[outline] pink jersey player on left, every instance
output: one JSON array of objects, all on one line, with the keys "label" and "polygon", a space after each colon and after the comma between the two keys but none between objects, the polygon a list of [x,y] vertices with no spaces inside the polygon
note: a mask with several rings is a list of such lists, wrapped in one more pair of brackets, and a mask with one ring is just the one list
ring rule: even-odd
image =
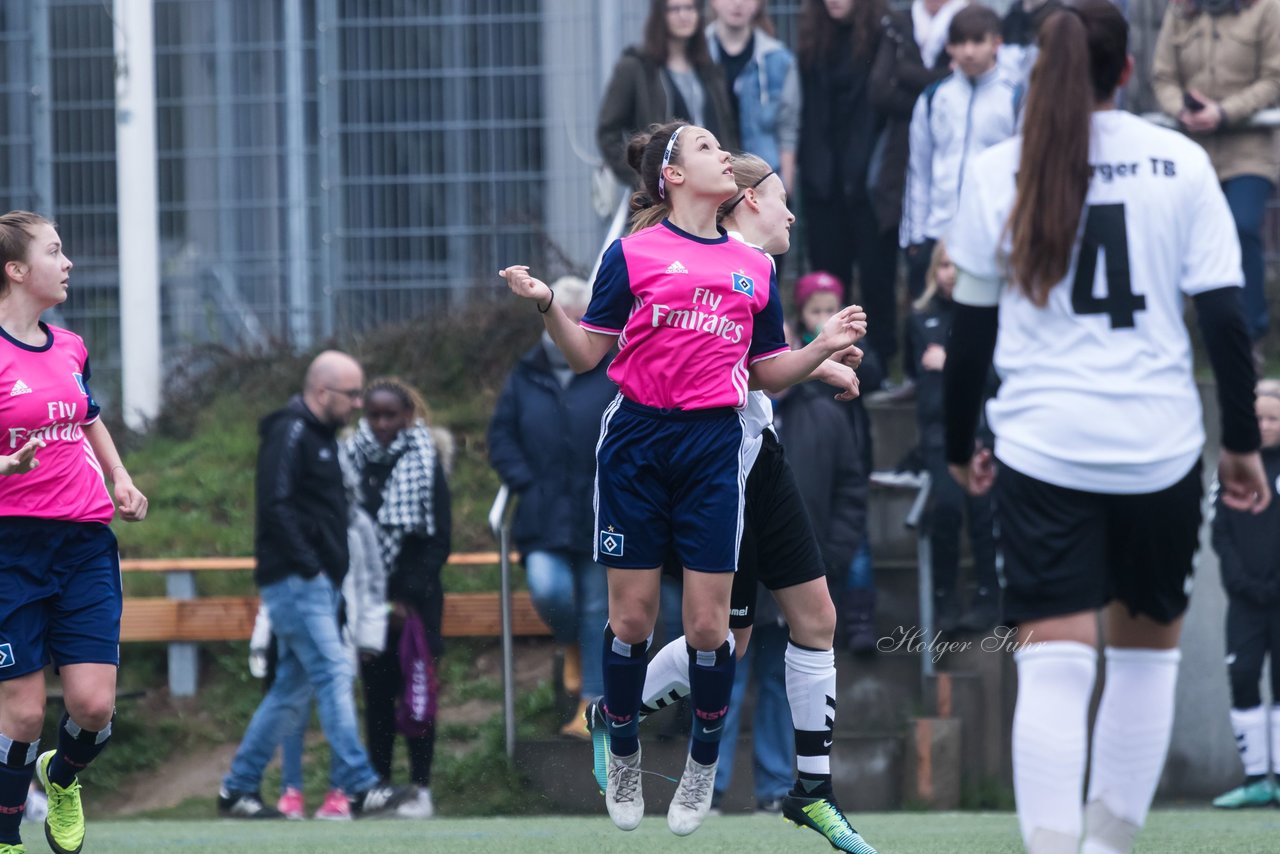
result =
[{"label": "pink jersey player on left", "polygon": [[[0,854],[23,852],[19,829],[30,781],[37,774],[50,800],[44,835],[53,851],[68,854],[82,850],[85,826],[77,774],[100,753],[110,736],[114,710],[122,600],[118,548],[109,524],[117,508],[126,521],[140,521],[147,513],[147,499],[133,484],[91,395],[88,351],[81,337],[43,322],[40,315],[66,300],[72,263],[64,254],[55,224],[37,214],[16,210],[0,217],[0,514],[0,790]],[[56,749],[39,752],[45,701],[44,667],[51,662],[59,668],[66,712],[59,725]],[[109,492],[103,476],[114,484]]]}]

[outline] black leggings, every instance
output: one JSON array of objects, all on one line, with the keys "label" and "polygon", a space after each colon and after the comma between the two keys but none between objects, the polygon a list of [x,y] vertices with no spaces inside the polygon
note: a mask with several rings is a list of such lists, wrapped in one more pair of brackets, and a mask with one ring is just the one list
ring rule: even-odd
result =
[{"label": "black leggings", "polygon": [[[365,702],[367,748],[372,766],[382,779],[390,781],[395,738],[398,732],[395,717],[396,704],[401,694],[403,686],[398,648],[402,629],[388,625],[386,650],[371,660],[361,660],[361,673]],[[435,729],[434,724],[428,734],[419,738],[407,738],[411,780],[416,786],[429,787],[435,746]]]},{"label": "black leggings", "polygon": [[1233,707],[1237,709],[1249,709],[1261,705],[1260,682],[1264,660],[1269,653],[1271,660],[1271,692],[1274,703],[1280,701],[1280,604],[1260,605],[1242,597],[1229,594],[1226,624],[1227,660]]}]

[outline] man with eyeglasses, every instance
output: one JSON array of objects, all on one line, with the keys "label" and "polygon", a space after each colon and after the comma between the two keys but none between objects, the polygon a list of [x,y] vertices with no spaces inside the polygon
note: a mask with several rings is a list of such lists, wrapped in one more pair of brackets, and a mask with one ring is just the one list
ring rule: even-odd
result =
[{"label": "man with eyeglasses", "polygon": [[259,791],[263,772],[284,735],[297,729],[300,715],[309,714],[310,697],[316,697],[321,725],[331,749],[330,784],[348,795],[348,817],[391,811],[417,793],[413,787],[390,786],[378,777],[358,736],[351,661],[341,637],[338,616],[342,581],[348,569],[347,498],[335,435],[362,403],[363,372],[358,362],[344,352],[326,351],[315,357],[307,372],[302,393],[261,421],[256,490],[255,579],[276,636],[278,659],[275,679],[252,718],[219,793],[218,814],[233,818],[283,818],[280,812],[264,804]]}]

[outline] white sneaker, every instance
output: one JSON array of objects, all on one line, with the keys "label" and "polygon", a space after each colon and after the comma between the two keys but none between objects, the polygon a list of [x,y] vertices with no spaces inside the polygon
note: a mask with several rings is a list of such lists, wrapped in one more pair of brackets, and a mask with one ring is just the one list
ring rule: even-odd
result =
[{"label": "white sneaker", "polygon": [[627,757],[620,757],[608,752],[608,763],[606,797],[606,804],[609,815],[618,828],[625,831],[634,830],[640,823],[644,813],[644,805],[641,781],[641,753],[638,749],[635,754]]},{"label": "white sneaker", "polygon": [[713,788],[718,761],[709,765],[699,764],[690,757],[687,761],[686,766],[668,811],[668,826],[673,833],[680,836],[689,835],[699,827],[709,813],[713,796]]},{"label": "white sneaker", "polygon": [[394,813],[397,817],[413,819],[431,819],[434,815],[434,807],[430,789],[420,787],[415,798],[409,800],[399,806]]}]

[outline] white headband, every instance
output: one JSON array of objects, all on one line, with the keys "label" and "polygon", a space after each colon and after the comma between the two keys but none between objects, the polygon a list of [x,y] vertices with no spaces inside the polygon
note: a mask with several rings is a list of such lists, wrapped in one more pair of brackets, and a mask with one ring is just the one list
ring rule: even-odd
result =
[{"label": "white headband", "polygon": [[665,200],[665,181],[664,177],[665,169],[669,164],[670,159],[678,137],[683,129],[689,125],[683,125],[676,128],[671,135],[665,148],[660,168],[660,172],[658,182],[658,192],[659,198]]}]

